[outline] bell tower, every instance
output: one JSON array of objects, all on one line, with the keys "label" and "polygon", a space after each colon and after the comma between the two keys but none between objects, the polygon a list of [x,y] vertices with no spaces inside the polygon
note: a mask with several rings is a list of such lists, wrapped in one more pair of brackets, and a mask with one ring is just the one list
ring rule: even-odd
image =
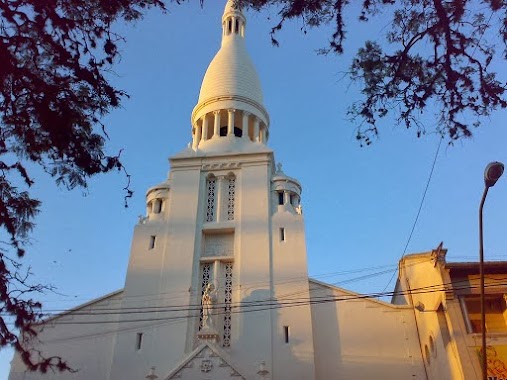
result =
[{"label": "bell tower", "polygon": [[[247,21],[242,11],[234,7],[234,1],[228,0],[222,18],[222,45],[205,72],[197,103],[191,115],[192,143],[184,150],[170,158],[171,171],[166,181],[149,189],[146,196],[147,212],[135,228],[122,306],[126,310],[142,309],[155,311],[157,322],[148,323],[135,314],[121,313],[118,324],[129,328],[124,333],[120,328],[115,340],[111,378],[119,378],[121,373],[137,373],[138,369],[156,366],[158,373],[169,373],[191,352],[206,344],[228,356],[243,369],[245,378],[257,378],[260,362],[272,378],[315,379],[311,308],[309,302],[302,302],[296,307],[284,307],[296,299],[309,300],[304,224],[300,201],[302,188],[297,180],[286,175],[275,163],[273,151],[267,146],[270,122],[264,103],[260,81],[246,48]],[[143,356],[137,355],[131,343],[135,333],[143,339]]]}]

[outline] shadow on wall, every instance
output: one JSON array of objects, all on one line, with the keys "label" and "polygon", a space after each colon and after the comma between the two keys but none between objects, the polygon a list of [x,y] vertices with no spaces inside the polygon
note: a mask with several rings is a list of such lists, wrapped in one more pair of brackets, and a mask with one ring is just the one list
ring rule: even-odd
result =
[{"label": "shadow on wall", "polygon": [[[236,341],[242,343],[235,347],[233,342],[233,347],[241,361],[244,365],[248,365],[248,369],[251,370],[250,376],[255,376],[258,369],[262,362],[265,362],[267,370],[272,371],[271,320],[272,309],[280,308],[280,304],[271,299],[271,291],[268,289],[257,289],[253,290],[247,290],[242,297],[239,310],[237,310],[236,317],[232,323],[239,327]],[[270,282],[267,275],[263,283]],[[273,376],[270,373],[269,377]]]},{"label": "shadow on wall", "polygon": [[311,310],[314,342],[315,370],[317,379],[333,379],[340,374],[340,369],[344,367],[341,345],[341,340],[340,323],[337,309],[339,306],[339,302],[325,302],[323,301],[332,299],[336,296],[329,288],[310,282],[310,297],[312,304]]}]

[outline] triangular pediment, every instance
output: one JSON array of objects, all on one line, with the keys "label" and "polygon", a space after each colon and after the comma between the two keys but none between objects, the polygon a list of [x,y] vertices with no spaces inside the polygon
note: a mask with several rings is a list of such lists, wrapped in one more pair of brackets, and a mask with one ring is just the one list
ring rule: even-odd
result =
[{"label": "triangular pediment", "polygon": [[201,379],[212,380],[226,379],[247,380],[241,373],[237,365],[231,363],[231,358],[222,350],[209,343],[203,343],[188,355],[164,380],[180,379],[181,380],[197,380]]}]

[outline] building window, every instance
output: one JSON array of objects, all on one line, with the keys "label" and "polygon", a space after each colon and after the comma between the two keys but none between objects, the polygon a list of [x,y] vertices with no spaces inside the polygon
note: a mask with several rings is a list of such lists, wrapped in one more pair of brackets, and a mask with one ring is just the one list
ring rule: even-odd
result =
[{"label": "building window", "polygon": [[435,342],[433,336],[430,335],[429,338],[429,344],[430,350],[434,358],[435,356],[436,358],[436,347]]},{"label": "building window", "polygon": [[225,306],[224,315],[223,345],[223,347],[230,347],[231,339],[231,315],[232,293],[232,275],[233,263],[225,263],[225,287],[224,302]]},{"label": "building window", "polygon": [[[486,295],[485,302],[485,316],[486,332],[492,333],[493,332],[507,332],[507,312],[506,301],[503,295]],[[469,327],[473,333],[481,333],[481,314],[480,297],[475,296],[464,297],[464,302],[466,309],[466,315],[470,323]]]},{"label": "building window", "polygon": [[284,193],[283,191],[279,191],[278,194],[278,205],[283,205],[284,203]]},{"label": "building window", "polygon": [[428,365],[431,363],[430,351],[427,344],[426,346],[425,344],[424,348],[425,358]]},{"label": "building window", "polygon": [[438,322],[440,329],[440,334],[442,338],[443,343],[445,348],[451,343],[451,339],[444,308],[441,302],[439,306],[437,309],[437,316]]},{"label": "building window", "polygon": [[136,338],[136,350],[140,350],[142,346],[143,337],[143,333],[137,333]]},{"label": "building window", "polygon": [[149,249],[154,249],[155,247],[156,237],[157,236],[153,235],[151,237],[150,235]]},{"label": "building window", "polygon": [[289,326],[283,326],[284,332],[284,342],[288,344],[289,342]]},{"label": "building window", "polygon": [[235,177],[230,177],[228,181],[228,190],[227,211],[227,219],[230,220],[234,220],[235,197]]},{"label": "building window", "polygon": [[159,199],[155,200],[153,212],[156,214],[159,214],[162,210],[163,201]]},{"label": "building window", "polygon": [[216,178],[214,177],[210,177],[207,181],[206,192],[207,190],[207,199],[206,220],[207,222],[211,222],[215,220],[215,211],[216,207],[215,203],[216,193]]},{"label": "building window", "polygon": [[285,241],[285,230],[284,228],[280,228],[279,231],[280,241]]}]

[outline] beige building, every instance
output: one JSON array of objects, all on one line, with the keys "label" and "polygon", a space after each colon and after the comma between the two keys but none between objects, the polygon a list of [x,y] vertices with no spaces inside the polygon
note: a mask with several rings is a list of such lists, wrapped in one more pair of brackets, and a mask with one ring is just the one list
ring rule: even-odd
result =
[{"label": "beige building", "polygon": [[[245,47],[246,17],[228,1],[221,22],[222,45],[206,71],[196,105],[191,116],[192,144],[170,158],[171,169],[167,180],[147,190],[146,213],[135,226],[126,281],[123,289],[49,319],[41,327],[36,348],[48,356],[54,355],[64,357],[77,373],[28,373],[18,355],[13,358],[10,379],[140,380],[145,379],[302,379],[478,379],[476,276],[473,265],[445,263],[445,249],[407,256],[400,262],[400,276],[392,303],[387,303],[308,278],[301,183],[285,174],[268,146],[270,119],[264,106],[260,81]],[[504,354],[505,302],[501,295],[505,292],[500,273],[505,264],[488,264],[488,276],[497,286],[488,288],[491,311],[488,315],[489,341],[500,359]]]},{"label": "beige building", "polygon": [[[413,306],[419,339],[428,379],[481,379],[480,355],[481,351],[480,286],[479,268],[478,263],[449,263],[445,261],[446,250],[440,246],[436,250],[426,253],[408,255],[399,262],[399,276],[393,299],[393,304]],[[507,281],[507,262],[485,262],[485,304],[487,343],[487,359],[488,375],[491,380],[507,380],[507,309],[506,305]]]}]

